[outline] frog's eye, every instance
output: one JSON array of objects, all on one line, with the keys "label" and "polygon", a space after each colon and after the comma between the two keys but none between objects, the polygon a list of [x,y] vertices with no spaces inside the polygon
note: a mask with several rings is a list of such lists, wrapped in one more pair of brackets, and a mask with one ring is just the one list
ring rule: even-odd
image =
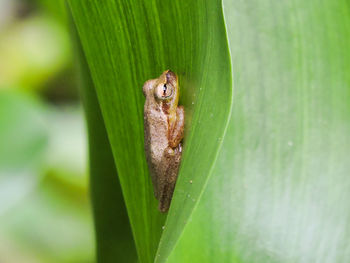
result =
[{"label": "frog's eye", "polygon": [[171,84],[167,83],[166,84],[160,85],[156,88],[155,94],[157,98],[161,100],[165,100],[171,98],[173,95],[173,86]]}]

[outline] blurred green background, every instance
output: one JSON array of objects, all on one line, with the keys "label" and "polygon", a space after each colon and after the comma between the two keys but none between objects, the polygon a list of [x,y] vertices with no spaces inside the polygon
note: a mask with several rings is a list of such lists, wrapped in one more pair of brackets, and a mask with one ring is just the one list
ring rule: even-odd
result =
[{"label": "blurred green background", "polygon": [[0,0],[0,262],[10,263],[17,262],[94,262],[94,252],[93,227],[89,201],[85,125],[79,100],[67,18],[63,1],[39,0]]}]

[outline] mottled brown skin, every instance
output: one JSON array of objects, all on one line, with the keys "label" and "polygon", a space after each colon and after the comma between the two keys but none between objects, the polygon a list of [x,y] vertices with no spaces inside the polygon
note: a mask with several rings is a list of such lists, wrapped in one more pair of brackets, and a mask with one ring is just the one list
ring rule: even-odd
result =
[{"label": "mottled brown skin", "polygon": [[167,69],[159,78],[150,80],[145,83],[143,87],[143,92],[146,98],[144,109],[144,124],[145,150],[147,161],[152,179],[155,197],[159,200],[159,210],[162,212],[167,212],[169,208],[176,182],[181,159],[182,151],[181,139],[183,139],[184,123],[184,110],[183,106],[178,106],[179,91],[177,75]]}]

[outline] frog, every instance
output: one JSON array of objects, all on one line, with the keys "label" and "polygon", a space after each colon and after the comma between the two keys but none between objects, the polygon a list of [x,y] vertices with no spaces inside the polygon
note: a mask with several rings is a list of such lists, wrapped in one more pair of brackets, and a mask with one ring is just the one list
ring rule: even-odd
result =
[{"label": "frog", "polygon": [[177,179],[183,150],[182,146],[184,134],[185,118],[185,111],[183,106],[178,105],[180,89],[177,75],[172,70],[166,70],[157,78],[146,81],[143,86],[143,93],[145,97],[144,112],[144,145],[146,158],[153,186],[154,196],[159,202],[158,210],[164,213],[168,211],[171,202]]}]

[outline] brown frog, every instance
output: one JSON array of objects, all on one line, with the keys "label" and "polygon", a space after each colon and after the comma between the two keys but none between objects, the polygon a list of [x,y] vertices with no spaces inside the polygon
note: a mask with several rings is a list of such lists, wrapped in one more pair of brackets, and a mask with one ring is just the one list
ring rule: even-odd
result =
[{"label": "brown frog", "polygon": [[169,208],[176,182],[182,154],[182,146],[181,142],[184,134],[184,116],[185,114],[183,106],[178,106],[179,94],[179,90],[178,79],[175,73],[167,69],[159,78],[146,81],[143,87],[143,92],[146,99],[144,107],[144,125],[145,151],[148,165],[153,183],[155,196],[159,201],[159,210],[162,212],[167,212]]}]

